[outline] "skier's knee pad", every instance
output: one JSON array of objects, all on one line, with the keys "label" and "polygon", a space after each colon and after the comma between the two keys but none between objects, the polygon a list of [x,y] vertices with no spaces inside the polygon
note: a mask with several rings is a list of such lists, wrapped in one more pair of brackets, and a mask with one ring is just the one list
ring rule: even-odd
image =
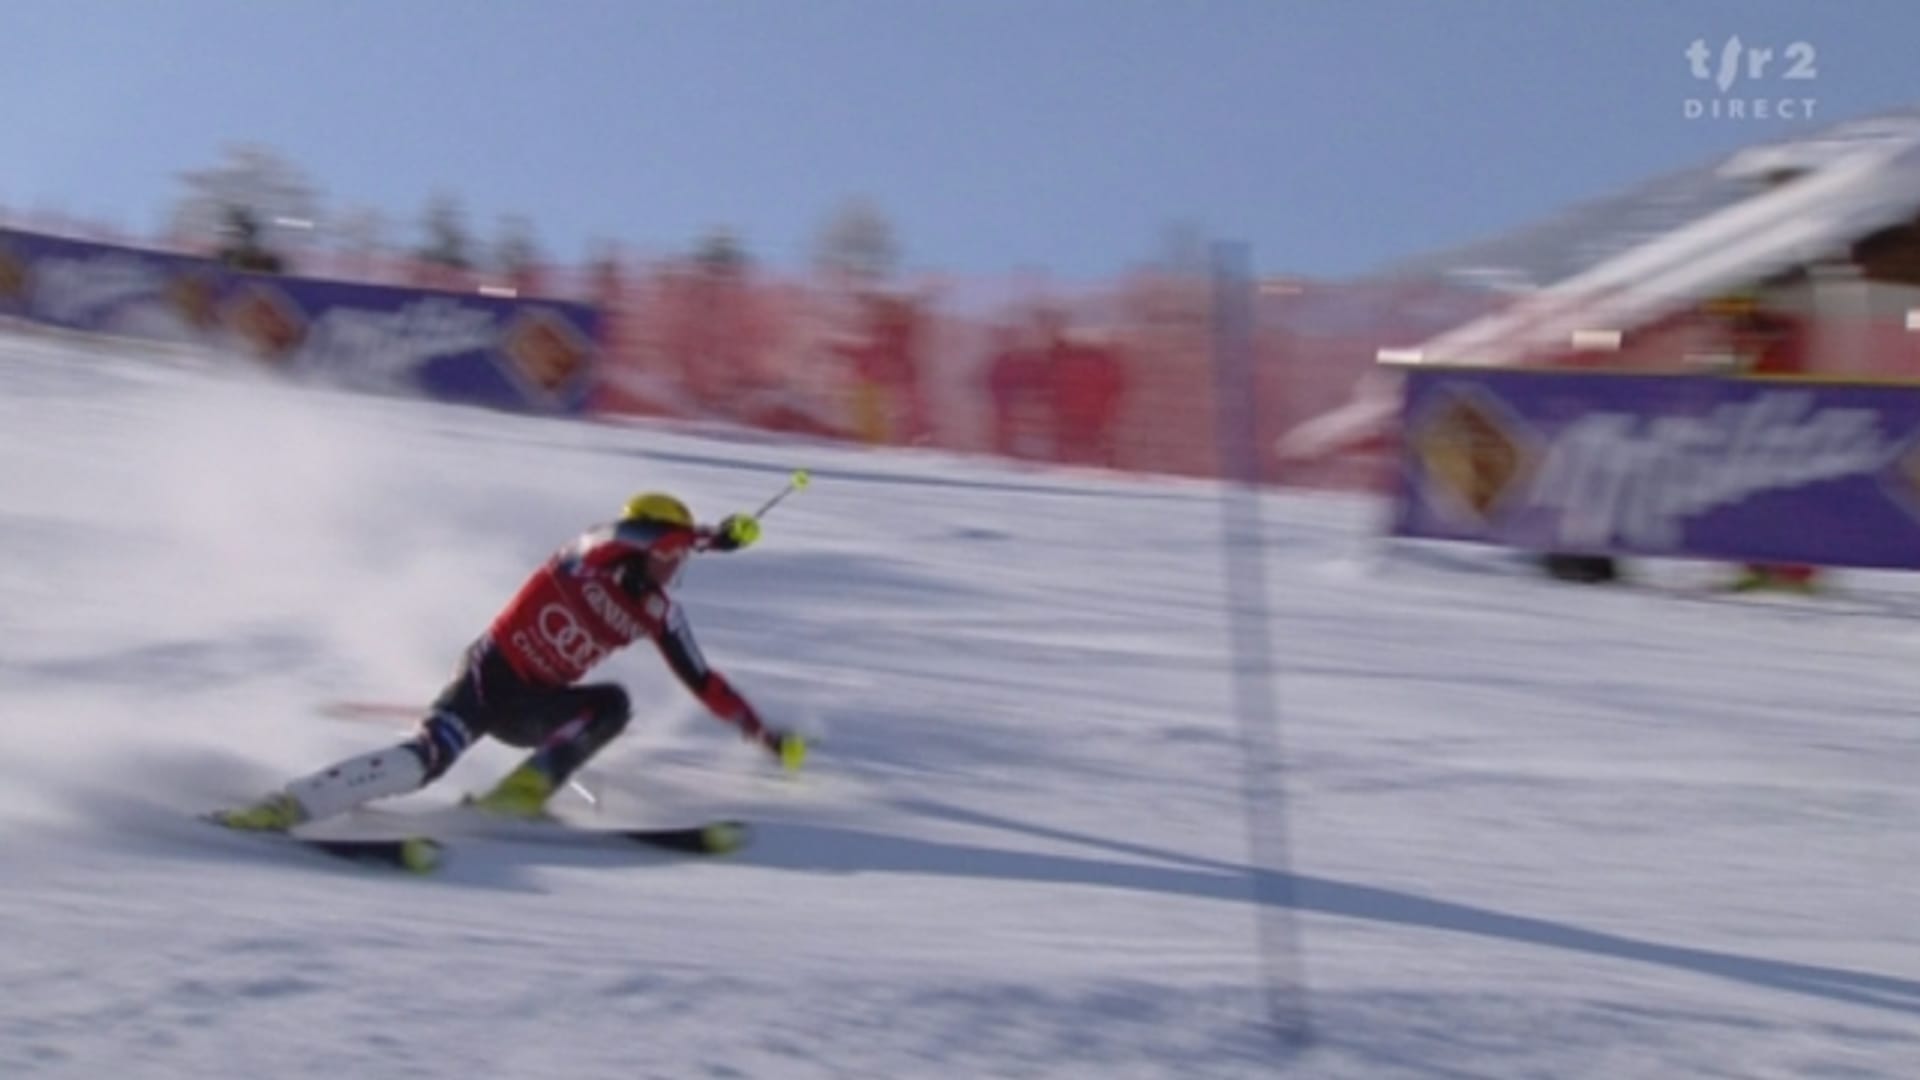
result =
[{"label": "skier's knee pad", "polygon": [[452,712],[436,711],[423,722],[417,736],[408,746],[421,760],[425,773],[425,782],[432,782],[444,774],[471,743],[473,738],[467,724]]}]

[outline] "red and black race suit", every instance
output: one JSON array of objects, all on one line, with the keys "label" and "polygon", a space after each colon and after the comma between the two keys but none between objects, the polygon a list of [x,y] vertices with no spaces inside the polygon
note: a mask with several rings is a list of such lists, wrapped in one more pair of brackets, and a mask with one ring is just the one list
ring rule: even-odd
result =
[{"label": "red and black race suit", "polygon": [[721,675],[707,667],[679,605],[663,589],[692,551],[698,535],[691,531],[628,522],[593,529],[553,555],[524,585],[492,623],[488,636],[517,674],[528,683],[558,688],[574,684],[609,655],[643,637],[653,640],[678,678],[719,718],[739,726],[746,735],[758,735],[762,729],[758,716]]}]

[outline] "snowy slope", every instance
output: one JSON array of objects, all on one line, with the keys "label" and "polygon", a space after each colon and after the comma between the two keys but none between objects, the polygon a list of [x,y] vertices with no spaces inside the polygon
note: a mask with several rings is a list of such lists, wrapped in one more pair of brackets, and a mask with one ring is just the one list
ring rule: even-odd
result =
[{"label": "snowy slope", "polygon": [[[1534,582],[1493,556],[1442,550],[1361,563],[1371,506],[1275,496],[1269,518],[1299,916],[1317,1041],[1287,1054],[1262,1034],[1213,492],[986,464],[532,420],[239,381],[144,357],[8,342],[0,359],[0,1077],[1239,1077],[1904,1077],[1920,1071],[1920,595],[1901,578],[1859,577],[1828,607],[1709,602],[1657,591],[1587,592]],[[439,878],[418,879],[330,864],[187,822],[186,815],[396,734],[318,713],[329,699],[422,702],[530,565],[636,488],[669,487],[707,516],[755,505],[801,464],[817,483],[775,512],[760,548],[695,564],[685,590],[705,651],[771,713],[822,735],[807,775],[785,780],[697,711],[647,654],[609,664],[642,704],[635,730],[590,771],[609,818],[661,820],[735,811],[762,823],[756,848],[718,863],[505,842],[461,842]],[[443,804],[511,766],[512,752],[484,746],[409,807]]]}]

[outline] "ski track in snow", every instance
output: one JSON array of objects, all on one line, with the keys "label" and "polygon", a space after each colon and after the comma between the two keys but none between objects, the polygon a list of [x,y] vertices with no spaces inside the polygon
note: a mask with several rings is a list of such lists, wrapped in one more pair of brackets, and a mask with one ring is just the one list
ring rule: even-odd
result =
[{"label": "ski track in snow", "polygon": [[[1352,499],[1275,494],[1265,501],[1295,907],[1314,1041],[1291,1050],[1264,1030],[1214,488],[1005,467],[979,460],[525,418],[279,385],[182,359],[34,341],[0,342],[0,927],[0,1077],[794,1077],[1910,1077],[1920,1070],[1920,589],[1902,575],[1846,574],[1833,601],[1715,599],[1688,586],[1713,568],[1663,566],[1661,588],[1581,589],[1534,579],[1501,553],[1374,542],[1377,507]],[[403,723],[325,717],[326,701],[424,702],[527,569],[634,489],[670,488],[708,517],[759,504],[798,465],[817,483],[779,508],[754,551],[696,562],[684,590],[704,651],[774,717],[819,736],[807,773],[784,778],[697,709],[644,651],[609,662],[640,704],[634,728],[586,773],[606,819],[669,822],[737,813],[757,823],[757,844],[725,860],[460,838],[434,878],[375,872],[192,822],[190,815],[395,736]],[[446,804],[511,767],[514,752],[485,744],[396,812]]]}]

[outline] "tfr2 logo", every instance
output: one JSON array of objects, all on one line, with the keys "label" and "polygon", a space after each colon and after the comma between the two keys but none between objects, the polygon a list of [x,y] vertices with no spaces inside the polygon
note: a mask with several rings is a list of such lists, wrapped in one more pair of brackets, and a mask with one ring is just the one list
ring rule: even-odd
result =
[{"label": "tfr2 logo", "polygon": [[1684,52],[1692,78],[1712,84],[1718,94],[1686,98],[1682,113],[1687,120],[1812,120],[1818,99],[1810,95],[1796,96],[1777,84],[1789,81],[1811,81],[1817,78],[1817,49],[1806,41],[1795,41],[1780,50],[1748,44],[1735,34],[1716,48],[1703,39],[1695,39]]}]

